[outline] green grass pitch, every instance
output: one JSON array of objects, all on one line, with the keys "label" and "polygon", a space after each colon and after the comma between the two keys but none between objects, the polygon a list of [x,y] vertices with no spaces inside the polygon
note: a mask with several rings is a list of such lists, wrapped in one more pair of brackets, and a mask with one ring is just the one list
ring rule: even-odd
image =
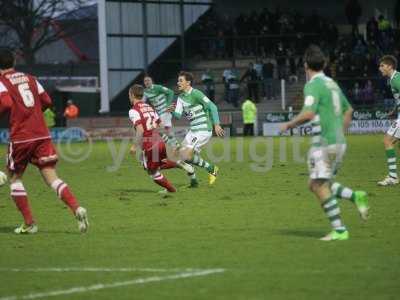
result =
[{"label": "green grass pitch", "polygon": [[[267,164],[261,160],[253,162],[249,154],[252,146],[260,156],[265,153],[264,139],[257,139],[257,146],[252,139],[245,139],[243,161],[236,161],[236,156],[241,156],[239,139],[228,140],[232,161],[220,161],[220,174],[214,187],[208,187],[206,171],[198,170],[201,186],[195,190],[185,188],[188,182],[185,174],[179,170],[163,171],[179,190],[173,197],[163,199],[157,194],[158,188],[135,161],[122,151],[122,165],[114,173],[106,170],[113,165],[110,152],[119,153],[123,146],[119,143],[110,148],[106,143],[94,143],[91,155],[84,161],[74,164],[61,160],[58,167],[59,174],[70,186],[81,202],[88,209],[91,224],[90,231],[84,235],[78,234],[76,223],[69,211],[44,184],[34,168],[29,167],[24,180],[39,228],[38,235],[18,236],[11,232],[22,221],[9,197],[9,187],[0,187],[0,299],[190,299],[252,299],[400,299],[400,206],[399,187],[380,188],[375,185],[387,173],[381,135],[349,137],[349,148],[337,181],[356,189],[364,189],[370,193],[371,217],[366,223],[361,221],[354,206],[345,200],[341,200],[342,215],[351,235],[349,241],[326,243],[317,240],[329,231],[329,225],[313,195],[307,189],[307,168],[305,163],[295,162],[292,157],[292,138],[273,139],[273,167],[267,172],[253,172],[251,165],[263,169]],[[216,154],[223,154],[222,141],[215,141],[213,145]],[[304,158],[309,142],[303,141],[300,153]],[[74,144],[72,150],[86,148],[87,144]],[[3,146],[0,151],[3,156],[7,148]],[[279,150],[286,144],[287,151]]]}]

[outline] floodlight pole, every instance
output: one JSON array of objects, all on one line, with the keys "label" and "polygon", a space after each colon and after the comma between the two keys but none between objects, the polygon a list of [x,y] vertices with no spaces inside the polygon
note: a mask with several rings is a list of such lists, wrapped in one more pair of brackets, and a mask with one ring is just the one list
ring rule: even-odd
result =
[{"label": "floodlight pole", "polygon": [[144,72],[147,73],[148,71],[148,63],[149,65],[148,56],[148,28],[147,23],[148,19],[147,8],[147,2],[146,0],[142,0],[142,16],[143,36],[143,43],[144,63]]},{"label": "floodlight pole", "polygon": [[182,0],[180,0],[180,5],[179,3],[180,9],[180,14],[181,40],[180,47],[181,45],[181,68],[184,69],[185,69],[186,65],[185,61],[186,57],[185,50],[185,22],[184,5],[184,1]]},{"label": "floodlight pole", "polygon": [[100,75],[100,91],[101,105],[99,113],[108,113],[110,110],[110,104],[108,82],[108,71],[107,48],[107,43],[106,20],[106,0],[98,0],[98,24],[99,46],[99,53]]}]

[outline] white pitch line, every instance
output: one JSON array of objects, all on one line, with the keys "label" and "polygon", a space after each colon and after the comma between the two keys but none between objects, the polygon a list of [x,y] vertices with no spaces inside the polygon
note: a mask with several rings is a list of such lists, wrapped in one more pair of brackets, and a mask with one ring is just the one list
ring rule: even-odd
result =
[{"label": "white pitch line", "polygon": [[185,268],[166,269],[158,268],[106,268],[88,267],[82,268],[71,268],[0,268],[0,272],[186,272],[201,271],[205,269]]},{"label": "white pitch line", "polygon": [[14,296],[4,297],[0,298],[0,300],[27,300],[43,298],[74,294],[79,293],[85,293],[87,292],[113,288],[134,285],[143,284],[153,282],[157,282],[195,277],[205,276],[213,274],[225,272],[225,269],[208,269],[210,270],[205,270],[189,272],[185,272],[171,275],[159,276],[155,276],[135,279],[127,281],[117,282],[106,284],[97,284],[88,286],[74,287],[69,289],[63,290],[58,290],[46,292],[38,293],[31,293],[26,295],[18,296]]}]

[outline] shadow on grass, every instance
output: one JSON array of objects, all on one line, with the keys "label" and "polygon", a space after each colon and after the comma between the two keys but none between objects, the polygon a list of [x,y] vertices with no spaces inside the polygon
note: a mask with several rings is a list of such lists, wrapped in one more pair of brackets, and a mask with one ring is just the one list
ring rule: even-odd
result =
[{"label": "shadow on grass", "polygon": [[115,192],[126,193],[155,193],[155,191],[154,190],[146,189],[142,189],[138,188],[140,189],[116,189],[112,190]]},{"label": "shadow on grass", "polygon": [[0,226],[0,234],[9,234],[14,232],[15,227],[11,226]]},{"label": "shadow on grass", "polygon": [[85,235],[85,233],[82,233],[77,230],[78,231],[71,231],[53,230],[40,230],[40,228],[37,234],[47,234],[51,235],[55,234],[72,235]]},{"label": "shadow on grass", "polygon": [[[77,235],[81,235],[83,234],[78,231],[73,231],[51,230],[41,230],[40,227],[38,233],[37,233],[33,235],[48,234],[66,234]],[[1,226],[0,229],[0,234],[8,234],[16,235],[13,230],[17,227],[15,226]]]},{"label": "shadow on grass", "polygon": [[315,239],[316,238],[320,238],[326,234],[326,232],[318,231],[320,230],[304,229],[279,229],[278,232],[279,234],[289,236],[294,236],[306,238],[311,238]]}]

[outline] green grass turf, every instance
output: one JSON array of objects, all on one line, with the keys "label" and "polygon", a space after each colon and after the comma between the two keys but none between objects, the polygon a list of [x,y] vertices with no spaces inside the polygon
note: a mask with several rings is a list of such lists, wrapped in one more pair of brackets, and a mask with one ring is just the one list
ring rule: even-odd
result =
[{"label": "green grass turf", "polygon": [[[290,150],[292,139],[274,139],[274,165],[267,173],[253,172],[250,167],[249,150],[251,139],[245,140],[244,162],[224,161],[219,163],[221,171],[215,186],[208,187],[206,171],[198,170],[201,186],[195,190],[185,189],[188,179],[180,170],[170,170],[163,172],[181,190],[171,198],[163,199],[155,193],[158,189],[137,163],[126,154],[121,167],[115,172],[108,172],[105,167],[113,165],[107,143],[96,143],[88,159],[78,164],[61,161],[58,168],[60,177],[67,181],[83,205],[88,208],[91,225],[90,232],[85,235],[78,234],[75,221],[70,213],[44,184],[34,168],[29,168],[24,179],[40,232],[33,236],[19,236],[12,234],[13,227],[20,223],[21,219],[9,197],[8,186],[0,189],[0,297],[24,295],[91,285],[99,283],[106,284],[166,274],[139,271],[122,273],[114,272],[15,273],[5,270],[11,268],[80,268],[87,267],[110,268],[196,268],[205,269],[224,268],[226,272],[207,276],[148,283],[53,297],[52,299],[316,299],[400,299],[400,280],[399,187],[378,188],[375,183],[387,173],[381,136],[351,136],[349,140],[349,147],[338,181],[351,187],[368,191],[372,208],[370,220],[365,224],[361,221],[353,205],[345,200],[341,201],[343,217],[351,235],[350,240],[344,242],[324,243],[317,239],[329,231],[329,225],[313,195],[307,189],[307,164],[293,162],[291,151],[287,152],[287,162],[280,162],[279,145],[284,140]],[[232,138],[230,154],[235,157],[238,140]],[[266,150],[260,138],[257,150],[261,155]],[[222,153],[221,142],[214,142],[216,152]],[[301,153],[305,155],[308,142],[304,141]],[[86,144],[75,144],[72,149],[85,148]],[[261,161],[255,164],[260,167],[266,164]],[[1,147],[0,152],[4,154],[6,147]],[[116,143],[116,151],[122,146]]]}]

